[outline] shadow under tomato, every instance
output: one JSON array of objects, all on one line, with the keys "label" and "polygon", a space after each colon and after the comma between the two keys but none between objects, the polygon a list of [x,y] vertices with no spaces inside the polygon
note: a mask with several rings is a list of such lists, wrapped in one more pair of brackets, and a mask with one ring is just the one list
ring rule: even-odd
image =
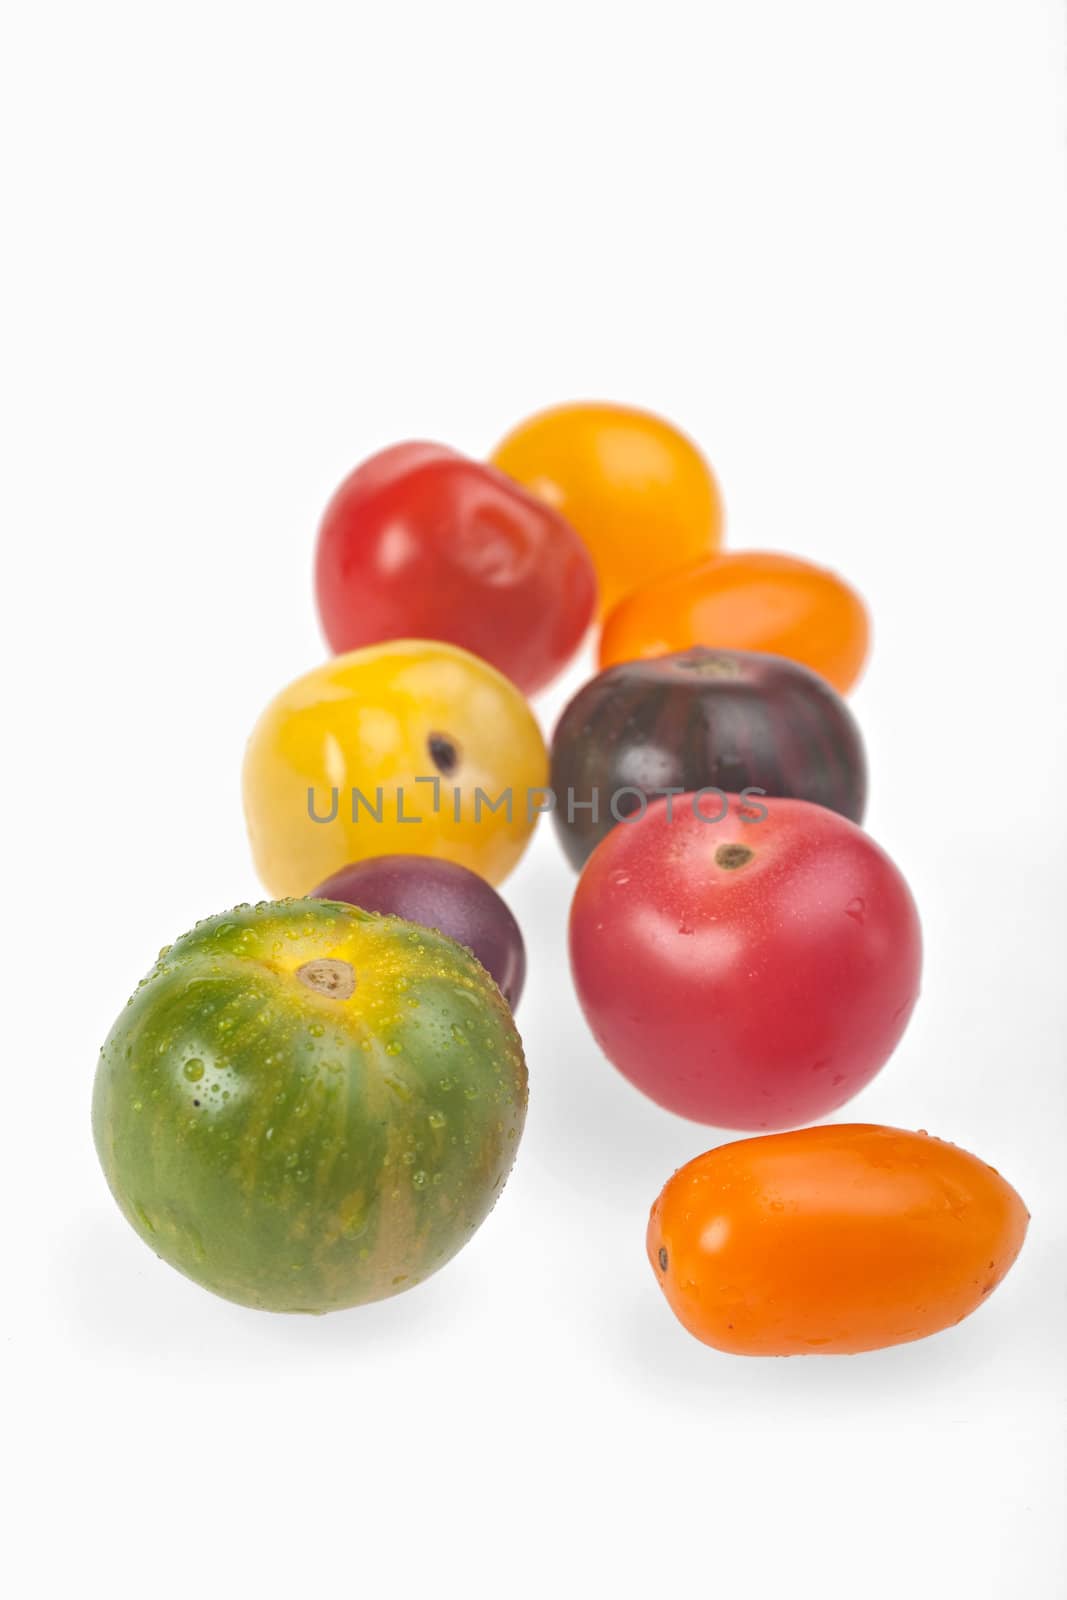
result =
[{"label": "shadow under tomato", "polygon": [[541,1167],[576,1196],[610,1201],[629,1213],[635,1206],[645,1215],[665,1181],[676,1168],[700,1152],[737,1135],[694,1124],[661,1109],[631,1085],[603,1055],[584,1018],[573,987],[567,949],[567,912],[577,880],[548,831],[536,841],[536,854],[520,868],[508,897],[526,932],[529,955],[527,985],[517,1019],[530,1071],[530,1107],[519,1162]]},{"label": "shadow under tomato", "polygon": [[336,1354],[345,1358],[413,1354],[439,1336],[441,1329],[477,1315],[478,1283],[457,1260],[415,1288],[385,1300],[320,1316],[268,1313],[238,1305],[211,1294],[152,1255],[117,1216],[100,1213],[81,1218],[59,1242],[56,1264],[57,1316],[76,1330],[79,1349],[90,1360],[124,1358],[132,1367],[169,1369],[221,1359],[230,1371],[235,1354],[243,1365],[270,1365],[290,1352],[297,1361],[312,1352],[316,1360]]},{"label": "shadow under tomato", "polygon": [[816,1413],[827,1421],[847,1421],[855,1407],[885,1406],[885,1424],[927,1420],[923,1413],[936,1405],[940,1419],[980,1420],[990,1395],[992,1375],[1004,1337],[1011,1338],[1012,1317],[998,1329],[980,1311],[956,1326],[924,1339],[851,1356],[748,1357],[729,1355],[699,1343],[677,1322],[648,1272],[645,1292],[632,1284],[622,1307],[613,1308],[610,1333],[603,1331],[624,1379],[687,1411],[710,1402],[709,1417],[778,1422],[792,1415]]}]

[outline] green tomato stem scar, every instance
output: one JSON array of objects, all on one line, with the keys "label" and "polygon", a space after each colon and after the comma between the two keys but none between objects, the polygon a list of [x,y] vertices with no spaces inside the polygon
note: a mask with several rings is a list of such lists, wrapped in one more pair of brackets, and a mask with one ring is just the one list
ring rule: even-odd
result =
[{"label": "green tomato stem scar", "polygon": [[322,958],[309,961],[297,969],[296,977],[310,988],[333,999],[343,1000],[352,996],[356,986],[356,975],[351,964],[343,960],[332,958]]}]

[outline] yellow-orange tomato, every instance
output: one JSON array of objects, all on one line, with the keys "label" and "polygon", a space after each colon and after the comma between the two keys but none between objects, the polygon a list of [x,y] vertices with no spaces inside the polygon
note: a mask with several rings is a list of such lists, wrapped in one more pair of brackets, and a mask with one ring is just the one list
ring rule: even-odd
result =
[{"label": "yellow-orange tomato", "polygon": [[584,539],[596,565],[602,613],[635,588],[678,565],[713,553],[722,542],[723,508],[719,488],[710,466],[690,439],[665,420],[636,408],[612,404],[574,403],[539,412],[518,425],[493,452],[492,464],[557,509]]},{"label": "yellow-orange tomato", "polygon": [[247,746],[243,775],[245,813],[257,871],[273,897],[302,895],[352,861],[389,854],[415,854],[447,859],[472,869],[494,884],[502,880],[521,857],[544,799],[548,760],[540,730],[523,696],[501,673],[461,648],[438,642],[401,640],[340,655],[287,686],[261,715]]},{"label": "yellow-orange tomato", "polygon": [[676,1317],[700,1340],[728,1353],[752,1355],[855,1353],[915,1340],[955,1324],[975,1310],[1006,1275],[1021,1247],[1029,1218],[1020,1196],[992,1168],[960,1148],[920,1133],[859,1124],[814,1127],[726,1144],[694,1159],[670,1178],[652,1209],[647,1236],[648,1258]]},{"label": "yellow-orange tomato", "polygon": [[870,622],[862,599],[838,575],[795,557],[776,553],[740,551],[678,569],[623,600],[607,618],[601,635],[600,662],[602,668],[624,661],[658,656],[697,646],[758,651],[792,659],[817,671],[840,692],[847,692],[860,675],[868,651]]}]

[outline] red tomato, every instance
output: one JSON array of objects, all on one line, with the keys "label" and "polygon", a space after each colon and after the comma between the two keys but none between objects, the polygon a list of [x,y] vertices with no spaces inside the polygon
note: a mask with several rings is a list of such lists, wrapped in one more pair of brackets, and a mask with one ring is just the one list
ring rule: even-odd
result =
[{"label": "red tomato", "polygon": [[654,801],[643,815],[614,828],[590,856],[576,891],[569,924],[572,970],[583,1010],[604,1053],[629,1079],[661,1105],[695,1120],[738,1129],[778,1129],[817,1119],[848,1101],[872,1078],[895,1048],[919,994],[921,933],[910,891],[892,862],[860,828],[834,812],[803,801],[767,797],[749,804],[707,792]]},{"label": "red tomato", "polygon": [[558,513],[497,471],[437,444],[406,442],[370,457],[344,481],[327,507],[320,527],[316,563],[316,590],[323,630],[335,653],[399,638],[440,640],[463,647],[494,665],[528,694],[541,689],[557,675],[579,646],[596,609],[596,582],[592,561],[578,535]]}]

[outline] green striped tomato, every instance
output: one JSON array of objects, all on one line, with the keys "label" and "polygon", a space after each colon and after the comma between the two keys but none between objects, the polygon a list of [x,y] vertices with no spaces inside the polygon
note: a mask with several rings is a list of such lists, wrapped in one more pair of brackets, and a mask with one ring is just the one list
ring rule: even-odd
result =
[{"label": "green striped tomato", "polygon": [[322,1312],[372,1301],[409,1288],[451,1259],[487,1216],[510,1170],[524,1122],[528,1074],[510,1010],[490,978],[468,950],[428,929],[331,901],[291,900],[243,907],[205,921],[165,951],[117,1020],[101,1052],[93,1101],[94,1137],[107,1180],[126,1218],[157,1254],[205,1288],[242,1304],[278,1311]]}]

